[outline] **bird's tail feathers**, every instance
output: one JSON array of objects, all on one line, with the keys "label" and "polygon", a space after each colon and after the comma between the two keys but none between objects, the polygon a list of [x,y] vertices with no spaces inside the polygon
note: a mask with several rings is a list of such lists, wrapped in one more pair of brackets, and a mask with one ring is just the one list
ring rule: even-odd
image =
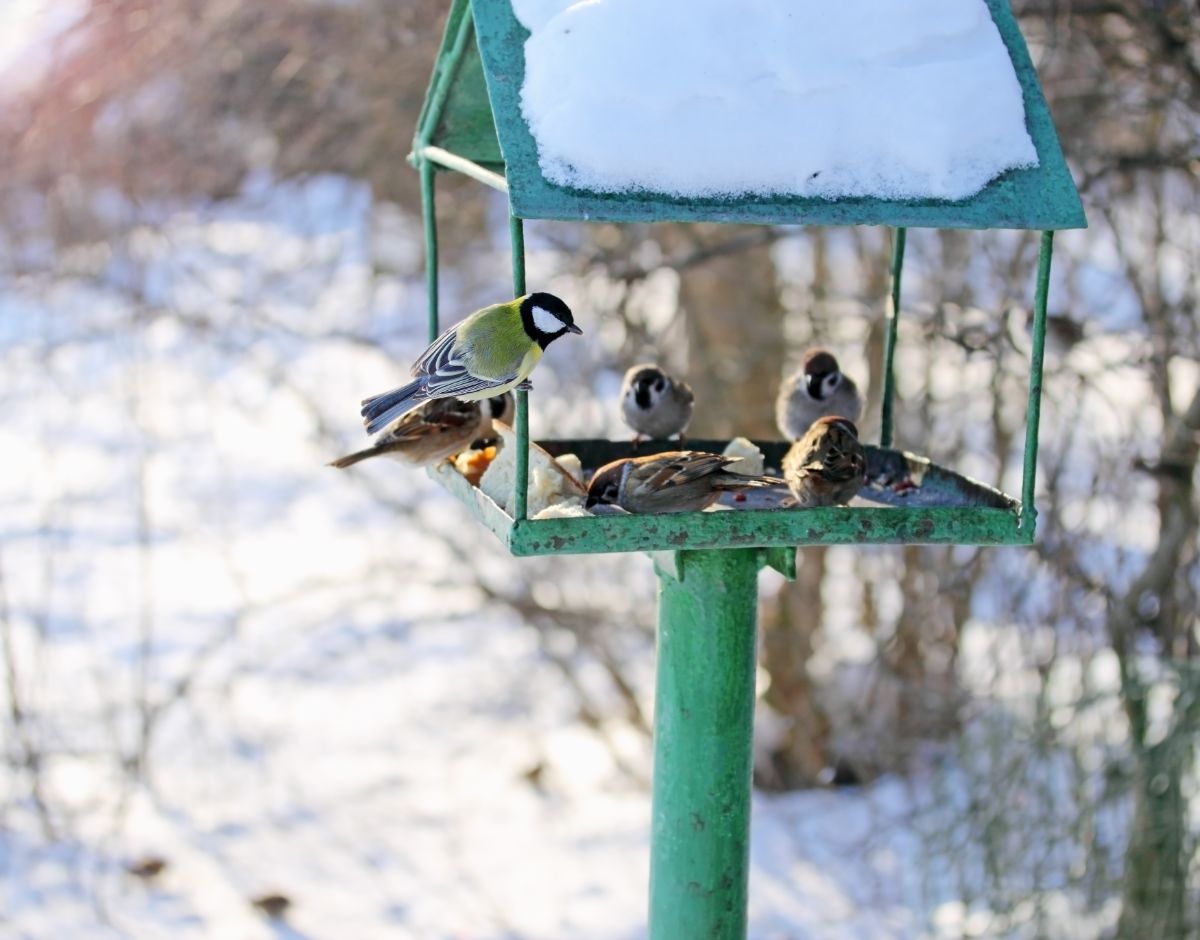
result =
[{"label": "bird's tail feathers", "polygon": [[425,389],[425,382],[418,380],[364,400],[361,411],[367,433],[373,434],[384,428],[396,419],[417,406],[426,396],[422,394]]},{"label": "bird's tail feathers", "polygon": [[725,471],[714,481],[717,489],[734,491],[743,489],[787,486],[786,481],[778,478],[763,476],[750,476],[742,475],[729,471]]},{"label": "bird's tail feathers", "polygon": [[333,461],[329,462],[328,466],[340,469],[345,469],[367,459],[378,455],[384,452],[384,449],[376,445],[341,457]]}]

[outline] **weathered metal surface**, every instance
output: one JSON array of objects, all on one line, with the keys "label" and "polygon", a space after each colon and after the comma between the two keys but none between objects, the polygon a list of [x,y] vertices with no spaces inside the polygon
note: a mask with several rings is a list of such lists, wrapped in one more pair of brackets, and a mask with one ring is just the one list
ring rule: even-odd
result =
[{"label": "weathered metal surface", "polygon": [[511,538],[515,521],[489,497],[460,474],[446,461],[426,469],[430,478],[441,485],[467,508],[475,518],[496,535],[505,546],[511,548]]},{"label": "weathered metal surface", "polygon": [[1038,167],[1006,172],[973,197],[962,201],[853,198],[835,200],[793,197],[683,198],[645,191],[605,194],[560,186],[547,181],[540,172],[535,141],[521,114],[520,94],[524,78],[524,46],[528,33],[515,17],[509,0],[471,0],[491,105],[505,162],[513,212],[525,218],[610,221],[713,221],[773,224],[886,225],[901,227],[1059,229],[1084,227],[1086,222],[1079,196],[1062,154],[1051,117],[1023,39],[1006,0],[986,0],[1012,61],[1023,92],[1027,126],[1039,157]]},{"label": "weathered metal surface", "polygon": [[753,551],[679,552],[673,572],[659,569],[660,588],[655,718],[649,931],[650,940],[742,940],[746,933],[753,714],[755,700],[757,575],[761,556]]},{"label": "weathered metal surface", "polygon": [[692,549],[840,544],[1023,544],[1027,541],[1019,530],[1017,513],[989,508],[963,509],[856,507],[835,507],[803,510],[744,510],[654,515],[620,515],[523,521],[514,524],[507,540],[511,552],[518,556]]}]

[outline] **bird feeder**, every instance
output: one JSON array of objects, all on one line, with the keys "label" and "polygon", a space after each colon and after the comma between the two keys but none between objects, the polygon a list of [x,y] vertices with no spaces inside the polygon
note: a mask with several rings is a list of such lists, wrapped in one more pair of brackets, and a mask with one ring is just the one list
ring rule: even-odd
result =
[{"label": "bird feeder", "polygon": [[[1008,170],[966,199],[817,198],[797,196],[683,197],[646,191],[598,192],[561,185],[544,177],[533,134],[521,112],[527,32],[507,0],[454,0],[409,159],[420,173],[427,260],[429,338],[439,334],[435,177],[439,171],[456,171],[508,195],[510,211],[513,295],[525,294],[524,219],[618,222],[707,221],[777,225],[878,225],[893,228],[890,301],[884,355],[881,428],[878,446],[867,445],[868,481],[920,479],[918,487],[867,486],[861,494],[877,505],[807,509],[741,509],[721,512],[528,519],[528,394],[517,392],[515,491],[508,512],[454,471],[433,473],[515,556],[638,551],[653,553],[660,581],[650,896],[650,937],[658,940],[745,936],[758,570],[765,564],[792,575],[796,546],[824,544],[932,543],[1011,545],[1032,543],[1035,525],[1034,491],[1047,304],[1053,232],[1087,224],[1029,55],[1006,0],[985,0],[1021,88],[1026,127],[1039,159],[1035,167]],[[1037,268],[1022,485],[1019,499],[892,446],[895,351],[906,228],[1029,229],[1042,231]],[[634,452],[629,441],[559,440],[538,442],[551,455],[577,454],[587,471]],[[770,466],[778,467],[788,442],[756,442]],[[727,442],[688,440],[689,449],[722,451]],[[638,456],[676,446],[653,441],[638,448]]]}]

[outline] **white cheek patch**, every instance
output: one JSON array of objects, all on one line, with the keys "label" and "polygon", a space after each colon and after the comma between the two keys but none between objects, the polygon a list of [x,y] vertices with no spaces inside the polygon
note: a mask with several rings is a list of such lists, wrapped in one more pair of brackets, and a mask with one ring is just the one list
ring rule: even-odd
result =
[{"label": "white cheek patch", "polygon": [[535,327],[540,331],[548,334],[558,332],[564,328],[563,322],[549,312],[539,306],[533,306],[532,311],[532,316]]}]

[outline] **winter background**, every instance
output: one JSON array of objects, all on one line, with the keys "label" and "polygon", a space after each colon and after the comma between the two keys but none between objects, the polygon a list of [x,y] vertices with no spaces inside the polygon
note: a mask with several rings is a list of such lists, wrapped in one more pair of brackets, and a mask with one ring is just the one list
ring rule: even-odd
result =
[{"label": "winter background", "polygon": [[[648,561],[635,555],[514,560],[421,472],[390,463],[339,474],[324,463],[362,441],[357,401],[390,385],[424,343],[424,267],[415,175],[404,161],[446,13],[441,0],[229,4],[211,0],[0,0],[0,705],[0,936],[18,938],[445,938],[449,940],[634,940],[645,935],[655,583]],[[1017,0],[1018,12],[1088,210],[1090,229],[1057,238],[1039,480],[1039,538],[1032,550],[925,547],[805,549],[796,584],[763,573],[750,932],[755,940],[936,937],[1179,938],[1198,936],[1200,667],[1197,454],[1200,443],[1200,41],[1195,0],[1114,4]],[[535,436],[622,435],[614,399],[624,366],[651,356],[686,374],[700,402],[693,434],[771,436],[774,383],[812,342],[828,343],[871,393],[863,432],[876,435],[889,244],[883,230],[536,224],[528,225],[529,283],[571,298],[587,341],[555,345],[540,368],[531,414]],[[910,231],[898,359],[898,442],[1011,492],[1018,488],[1036,234]],[[505,202],[474,183],[439,179],[443,307],[449,318],[497,298],[509,285]]]}]

